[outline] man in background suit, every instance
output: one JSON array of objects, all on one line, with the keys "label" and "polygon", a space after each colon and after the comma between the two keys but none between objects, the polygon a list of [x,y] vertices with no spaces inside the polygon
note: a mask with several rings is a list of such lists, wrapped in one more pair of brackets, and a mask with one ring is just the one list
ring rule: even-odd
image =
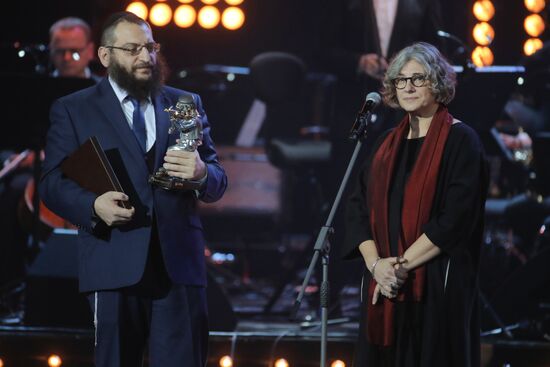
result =
[{"label": "man in background suit", "polygon": [[[165,68],[159,45],[154,41],[150,24],[131,13],[121,12],[110,17],[104,27],[98,52],[99,59],[106,68],[108,76],[97,85],[62,98],[55,102],[51,110],[51,127],[48,134],[40,191],[47,206],[79,227],[79,289],[87,294],[94,315],[96,366],[141,366],[145,347],[148,340],[149,366],[205,366],[208,335],[205,292],[206,280],[203,231],[196,209],[197,200],[212,202],[221,198],[227,185],[226,175],[219,163],[210,135],[210,127],[198,95],[191,94],[201,118],[203,130],[203,142],[196,152],[167,151],[167,147],[175,143],[176,136],[168,136],[169,120],[165,108],[175,105],[179,97],[189,93],[163,85]],[[99,196],[85,190],[62,174],[60,167],[61,162],[91,136],[96,136],[112,161],[122,163],[113,165],[125,192],[107,192]],[[161,166],[165,167],[171,176],[202,181],[201,187],[197,191],[175,192],[152,187],[147,178]],[[131,206],[130,210],[119,206],[119,201],[127,201]]]},{"label": "man in background suit", "polygon": [[55,77],[67,77],[90,78],[97,82],[101,79],[90,71],[89,65],[94,58],[94,53],[95,49],[90,26],[82,19],[75,17],[67,17],[58,20],[50,27],[49,36],[50,63],[53,70],[51,75]]},{"label": "man in background suit", "polygon": [[[337,110],[340,112],[332,132],[345,139],[351,127],[355,115],[368,93],[379,90],[381,86],[380,82],[390,60],[394,53],[415,42],[426,41],[441,48],[442,43],[437,34],[437,30],[442,29],[442,21],[440,0],[344,0],[342,1],[329,1],[327,5],[326,24],[323,34],[324,65],[327,70],[336,74],[339,80],[340,86],[338,95],[342,97],[337,103]],[[374,123],[376,135],[390,126],[378,120]]]}]

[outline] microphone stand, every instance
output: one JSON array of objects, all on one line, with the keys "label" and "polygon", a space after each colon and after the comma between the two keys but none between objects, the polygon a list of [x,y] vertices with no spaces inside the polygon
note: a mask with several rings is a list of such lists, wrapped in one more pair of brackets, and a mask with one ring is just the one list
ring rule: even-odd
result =
[{"label": "microphone stand", "polygon": [[366,138],[367,125],[371,117],[371,111],[359,113],[354,124],[350,135],[350,139],[355,140],[356,144],[354,151],[350,160],[327,219],[325,225],[321,227],[314,246],[314,254],[291,312],[290,318],[294,321],[301,304],[305,291],[320,255],[322,258],[322,281],[320,291],[321,321],[321,344],[320,367],[326,367],[327,335],[328,315],[330,288],[328,278],[328,270],[330,246],[328,239],[328,235],[333,233],[332,223],[337,209],[340,203],[344,190],[347,185],[348,181],[362,145],[362,141]]}]

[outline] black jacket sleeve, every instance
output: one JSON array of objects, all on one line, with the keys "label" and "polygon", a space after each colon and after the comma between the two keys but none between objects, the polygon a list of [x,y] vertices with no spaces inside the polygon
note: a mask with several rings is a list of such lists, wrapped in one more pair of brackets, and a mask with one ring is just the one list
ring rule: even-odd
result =
[{"label": "black jacket sleeve", "polygon": [[484,205],[487,189],[487,165],[480,140],[474,131],[465,124],[461,123],[453,126],[445,149],[442,166],[439,173],[438,184],[430,221],[424,225],[423,231],[431,241],[445,252],[452,253],[456,248],[458,244],[465,243],[464,239],[470,237],[478,221],[482,220],[484,212]]}]

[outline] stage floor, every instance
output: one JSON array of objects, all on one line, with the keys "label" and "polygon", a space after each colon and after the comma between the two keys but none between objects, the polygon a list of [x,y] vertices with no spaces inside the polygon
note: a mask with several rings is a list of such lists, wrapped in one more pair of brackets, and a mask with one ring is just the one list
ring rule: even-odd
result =
[{"label": "stage floor", "polygon": [[[293,323],[276,322],[240,321],[235,332],[211,332],[207,367],[219,366],[220,358],[230,355],[233,359],[233,366],[262,367],[272,367],[274,361],[280,358],[285,358],[291,367],[304,366],[319,366],[320,350],[320,329]],[[94,334],[92,329],[54,328],[15,326],[0,326],[0,357],[4,367],[30,367],[47,366],[48,358],[52,355],[60,356],[63,367],[93,367],[93,348]],[[505,366],[546,367],[550,366],[550,343],[530,341],[508,340],[500,337],[483,337],[482,350],[482,366],[489,367]],[[357,324],[352,322],[329,326],[327,349],[328,366],[337,359],[343,361],[346,366],[351,366],[352,362]]]}]

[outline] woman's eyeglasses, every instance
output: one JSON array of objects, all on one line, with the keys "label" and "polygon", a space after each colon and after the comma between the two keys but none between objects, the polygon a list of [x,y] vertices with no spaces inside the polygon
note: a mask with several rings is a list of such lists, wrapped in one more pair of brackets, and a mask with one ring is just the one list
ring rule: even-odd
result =
[{"label": "woman's eyeglasses", "polygon": [[426,75],[422,74],[416,74],[410,77],[399,77],[391,80],[395,88],[399,89],[403,89],[407,86],[407,81],[410,80],[412,85],[415,87],[421,87],[425,85],[425,84],[428,80]]}]

